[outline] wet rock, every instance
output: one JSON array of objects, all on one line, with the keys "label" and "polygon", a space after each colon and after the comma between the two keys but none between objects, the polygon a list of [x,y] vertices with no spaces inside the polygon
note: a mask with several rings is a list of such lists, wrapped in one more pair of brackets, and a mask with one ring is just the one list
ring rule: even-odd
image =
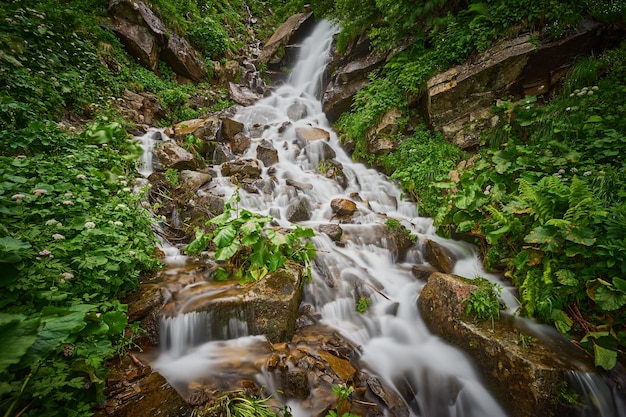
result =
[{"label": "wet rock", "polygon": [[332,211],[336,214],[340,216],[350,216],[355,212],[357,208],[356,203],[350,200],[341,198],[336,198],[331,201],[330,204]]},{"label": "wet rock", "polygon": [[221,138],[222,141],[227,142],[234,140],[236,136],[243,132],[244,124],[230,117],[221,117],[220,119],[222,123]]},{"label": "wet rock", "polygon": [[452,253],[447,249],[433,240],[427,240],[424,244],[424,256],[427,262],[431,265],[438,271],[446,273],[450,273],[453,271],[456,259]]},{"label": "wet rock", "polygon": [[158,159],[161,169],[166,170],[170,168],[181,170],[194,170],[197,165],[193,154],[192,154],[175,143],[171,141],[167,141],[155,149],[154,153]]},{"label": "wet rock", "polygon": [[435,272],[437,272],[435,268],[430,267],[426,265],[413,265],[411,271],[412,275],[418,280],[421,281],[427,281],[431,274]]},{"label": "wet rock", "polygon": [[279,73],[275,78],[280,78],[282,70],[281,67],[290,67],[290,65],[295,58],[298,49],[295,45],[299,44],[309,32],[315,23],[313,13],[309,11],[297,14],[291,16],[281,25],[264,45],[257,60],[262,63],[266,63],[270,72],[274,71]]},{"label": "wet rock", "polygon": [[205,64],[200,60],[199,55],[195,49],[191,46],[187,40],[173,32],[168,33],[167,42],[162,51],[161,57],[174,72],[182,76],[195,82],[200,82],[206,78],[206,71]]},{"label": "wet rock", "polygon": [[322,108],[328,119],[331,123],[337,121],[342,113],[350,111],[355,96],[368,82],[370,73],[386,63],[388,52],[371,51],[369,39],[364,36],[358,36],[340,55],[334,52],[327,69],[328,73],[334,74],[323,93]]},{"label": "wet rock", "polygon": [[160,53],[157,40],[148,28],[134,24],[122,19],[113,18],[113,30],[124,45],[129,54],[137,58],[141,65],[153,71],[157,70],[159,53]]},{"label": "wet rock", "polygon": [[122,114],[126,120],[134,121],[142,131],[138,132],[130,132],[139,136],[145,134],[148,126],[152,126],[159,120],[165,117],[164,109],[158,104],[156,95],[148,92],[144,92],[136,93],[126,89],[122,93],[121,101],[118,106],[122,109]]},{"label": "wet rock", "polygon": [[319,354],[322,359],[331,367],[333,372],[343,381],[348,382],[352,380],[356,373],[356,369],[347,361],[336,356],[329,352],[325,351],[320,351]]},{"label": "wet rock", "polygon": [[259,94],[256,93],[246,87],[237,85],[230,81],[229,86],[229,93],[231,98],[236,102],[241,105],[246,106],[250,106],[256,102],[260,98]]},{"label": "wet rock", "polygon": [[559,352],[547,347],[539,340],[525,346],[520,343],[520,331],[512,327],[511,323],[503,320],[476,322],[464,314],[465,305],[464,301],[476,287],[471,280],[456,276],[439,273],[433,273],[423,288],[418,299],[418,304],[421,314],[429,328],[435,333],[466,351],[474,360],[486,382],[497,395],[512,417],[528,417],[553,415],[559,401],[564,401],[560,393],[566,381],[566,376],[571,367],[563,363]]},{"label": "wet rock", "polygon": [[374,377],[367,378],[367,385],[373,394],[378,398],[383,401],[388,408],[392,411],[394,416],[399,417],[408,417],[409,413],[404,402],[400,396],[392,390],[389,389],[383,386],[378,379]]},{"label": "wet rock", "polygon": [[251,139],[243,133],[236,133],[230,141],[230,147],[233,152],[237,154],[242,154],[249,148],[251,143]]},{"label": "wet rock", "polygon": [[221,123],[216,117],[202,118],[187,120],[176,124],[164,131],[166,135],[174,139],[177,143],[182,144],[186,143],[187,139],[190,135],[199,140],[202,144],[196,151],[203,156],[207,156],[213,152],[215,148],[215,142],[217,141]]},{"label": "wet rock", "polygon": [[265,167],[268,167],[275,164],[279,162],[278,152],[270,141],[264,139],[257,145],[256,154],[257,158],[263,163]]},{"label": "wet rock", "polygon": [[255,159],[247,158],[242,159],[238,159],[234,161],[225,162],[222,166],[222,175],[227,176],[234,176],[240,178],[258,178],[261,173],[261,168],[258,161]]},{"label": "wet rock", "polygon": [[211,181],[212,181],[212,176],[209,174],[196,171],[182,170],[179,174],[179,180],[181,184],[185,189],[194,191]]},{"label": "wet rock", "polygon": [[427,88],[422,106],[432,128],[442,132],[446,138],[464,149],[473,147],[477,144],[481,127],[490,123],[492,105],[498,98],[513,96],[513,101],[528,96],[546,94],[556,87],[576,58],[582,54],[587,54],[601,45],[603,32],[597,22],[583,21],[577,31],[557,41],[550,40],[547,33],[526,34],[514,39],[503,40],[471,61],[455,67],[434,76],[427,82]]},{"label": "wet rock", "polygon": [[393,108],[386,113],[378,124],[367,132],[368,152],[377,155],[383,155],[389,153],[397,147],[397,143],[393,136],[399,132],[398,120],[403,116],[397,109]]},{"label": "wet rock", "polygon": [[336,157],[336,153],[330,145],[324,141],[318,141],[320,140],[309,143],[304,149],[304,151],[307,156],[308,160],[313,164],[317,164],[321,161],[332,159]]},{"label": "wet rock", "polygon": [[310,220],[311,216],[312,210],[309,199],[303,196],[297,198],[291,203],[287,206],[286,213],[286,217],[288,221],[293,222],[297,222]]},{"label": "wet rock", "polygon": [[304,191],[313,189],[313,185],[311,184],[298,182],[294,180],[290,179],[287,179],[286,182],[287,185],[292,186],[300,190]]},{"label": "wet rock", "polygon": [[309,382],[308,372],[303,369],[296,368],[294,369],[287,369],[283,377],[284,381],[283,383],[285,388],[284,395],[289,398],[298,398],[303,399],[308,398],[311,392]]},{"label": "wet rock", "polygon": [[343,229],[339,225],[335,224],[322,224],[318,226],[318,232],[325,234],[331,238],[335,242],[340,240],[343,234]]},{"label": "wet rock", "polygon": [[303,102],[298,100],[293,103],[288,107],[287,111],[287,115],[291,120],[295,121],[303,119],[307,116],[307,107]]},{"label": "wet rock", "polygon": [[297,139],[301,140],[305,142],[310,142],[320,140],[328,140],[330,137],[330,133],[326,130],[321,128],[311,127],[297,127],[295,131]]},{"label": "wet rock", "polygon": [[343,171],[343,165],[339,162],[333,159],[327,159],[320,161],[317,165],[317,170],[327,178],[336,181],[343,189],[347,188],[349,182],[347,177]]},{"label": "wet rock", "polygon": [[214,150],[211,158],[213,163],[217,165],[223,164],[229,162],[234,161],[237,157],[232,151],[230,147],[221,143],[217,143]]}]

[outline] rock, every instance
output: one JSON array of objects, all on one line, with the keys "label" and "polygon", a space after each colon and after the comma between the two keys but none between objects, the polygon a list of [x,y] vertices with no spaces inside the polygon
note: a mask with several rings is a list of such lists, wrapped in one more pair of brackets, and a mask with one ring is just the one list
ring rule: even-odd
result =
[{"label": "rock", "polygon": [[168,136],[174,139],[180,144],[185,143],[189,135],[200,140],[202,144],[196,152],[205,157],[212,154],[215,149],[215,141],[216,143],[222,122],[216,118],[201,118],[188,120],[178,123],[167,129],[164,133]]},{"label": "rock", "polygon": [[309,143],[304,149],[304,151],[309,161],[313,164],[317,164],[321,161],[328,160],[332,159],[336,157],[336,153],[330,145],[324,141],[318,141],[320,140]]},{"label": "rock", "polygon": [[113,18],[113,30],[120,39],[123,44],[130,55],[136,57],[141,65],[153,71],[157,69],[158,63],[158,59],[160,52],[157,40],[148,28],[131,23],[125,20]]},{"label": "rock", "polygon": [[310,142],[320,140],[326,140],[330,139],[330,133],[322,128],[317,128],[313,127],[303,128],[300,127],[295,129],[296,135],[297,138],[306,142]]},{"label": "rock", "polygon": [[260,97],[259,95],[248,88],[234,84],[233,82],[229,82],[229,93],[231,98],[236,102],[241,105],[246,106],[250,106],[256,102]]},{"label": "rock", "polygon": [[279,162],[278,152],[270,141],[263,139],[257,146],[256,153],[256,157],[263,163],[265,167],[271,166]]},{"label": "rock", "polygon": [[308,198],[304,197],[298,197],[287,206],[286,211],[286,216],[287,220],[294,223],[297,222],[310,220],[312,211]]},{"label": "rock", "polygon": [[431,78],[427,83],[427,89],[421,107],[431,127],[442,132],[445,138],[465,149],[475,147],[478,142],[478,132],[482,126],[490,124],[491,108],[498,98],[512,96],[514,101],[529,95],[545,94],[557,86],[577,56],[588,53],[598,47],[602,42],[602,32],[597,22],[584,21],[575,33],[557,41],[536,43],[533,39],[541,38],[544,34],[526,34],[514,39],[503,40],[481,54],[474,60],[452,68]]},{"label": "rock", "polygon": [[449,250],[432,240],[427,240],[424,245],[424,256],[427,262],[429,262],[437,271],[447,273],[452,273],[456,260],[453,254]]},{"label": "rock", "polygon": [[294,49],[289,47],[300,42],[308,33],[314,24],[314,17],[312,11],[291,15],[275,32],[265,44],[259,54],[258,61],[262,63],[267,63],[271,69],[280,69],[281,66],[288,66],[295,57],[288,53],[284,53],[282,57],[278,55],[281,50],[284,52]]},{"label": "rock", "polygon": [[464,314],[464,300],[476,287],[471,280],[456,276],[439,273],[433,273],[423,288],[418,299],[418,306],[423,317],[430,330],[466,351],[473,359],[488,385],[492,388],[512,417],[528,417],[553,415],[559,402],[564,400],[560,393],[566,382],[566,376],[571,367],[562,363],[558,352],[545,346],[539,339],[524,347],[520,342],[520,331],[514,328],[505,320],[474,322]]},{"label": "rock", "polygon": [[343,229],[339,225],[335,224],[322,224],[318,226],[318,231],[329,236],[332,240],[336,242],[340,240],[343,234]]},{"label": "rock", "polygon": [[237,154],[242,154],[250,147],[251,141],[250,137],[249,137],[244,134],[240,132],[234,135],[230,142],[230,147],[233,152]]},{"label": "rock", "polygon": [[240,178],[258,178],[261,173],[261,168],[258,161],[256,159],[247,158],[243,159],[238,159],[234,161],[227,162],[222,165],[222,175],[227,176],[234,176]]},{"label": "rock", "polygon": [[163,171],[169,168],[181,170],[187,169],[194,170],[197,164],[192,154],[170,140],[155,149],[155,156],[157,156],[160,165]]},{"label": "rock", "polygon": [[194,171],[186,170],[182,170],[179,174],[179,180],[181,184],[185,189],[194,191],[212,180],[212,176],[210,174]]},{"label": "rock", "polygon": [[386,113],[378,124],[367,132],[368,152],[377,155],[381,155],[389,153],[397,147],[397,143],[393,137],[399,132],[398,120],[403,116],[395,107]]},{"label": "rock", "polygon": [[223,116],[225,117],[219,117],[222,123],[221,136],[221,141],[226,142],[232,141],[235,137],[237,135],[243,132],[244,124],[236,120],[231,117]]},{"label": "rock", "polygon": [[216,146],[212,156],[212,162],[217,165],[224,164],[224,163],[233,161],[237,158],[235,154],[231,151],[230,147],[225,145],[219,142]]},{"label": "rock", "polygon": [[175,32],[170,32],[165,46],[162,52],[161,57],[174,72],[195,82],[202,82],[206,77],[206,71],[205,64],[199,58],[198,54],[188,42],[187,40],[179,36]]},{"label": "rock", "polygon": [[306,105],[300,100],[297,100],[288,107],[287,111],[287,115],[291,120],[296,121],[305,118],[308,114]]},{"label": "rock", "polygon": [[346,175],[343,171],[343,165],[339,162],[333,159],[326,159],[317,163],[317,170],[327,178],[336,181],[343,189],[347,188],[349,181]]},{"label": "rock", "polygon": [[308,397],[311,393],[308,374],[306,370],[298,368],[293,369],[287,369],[284,374],[284,395],[288,398],[297,398],[304,399]]},{"label": "rock", "polygon": [[140,0],[109,0],[108,11],[112,18],[125,21],[131,24],[142,26],[148,29],[160,43],[164,42],[167,35],[167,30],[164,24],[148,6]]},{"label": "rock", "polygon": [[340,216],[350,216],[355,212],[357,208],[356,203],[350,200],[341,198],[334,198],[330,203],[331,208],[334,213]]},{"label": "rock", "polygon": [[428,279],[432,273],[437,272],[436,269],[425,265],[413,265],[411,270],[412,274],[417,280],[422,281],[427,281]]},{"label": "rock", "polygon": [[[156,95],[147,92],[135,93],[127,89],[122,92],[121,102],[119,105],[126,120],[133,121],[139,125],[145,125],[152,126],[159,120],[165,117],[165,113],[162,107],[158,104]],[[142,133],[137,135],[138,136],[145,134],[145,130]]]},{"label": "rock", "polygon": [[298,182],[291,179],[287,179],[286,182],[287,185],[292,186],[302,191],[314,189],[312,184]]},{"label": "rock", "polygon": [[326,71],[334,75],[324,91],[322,99],[322,108],[328,119],[332,123],[338,120],[340,115],[350,110],[355,96],[368,82],[370,73],[386,63],[387,52],[370,52],[370,42],[368,38],[360,35],[347,47],[345,52],[338,54],[334,51]]}]

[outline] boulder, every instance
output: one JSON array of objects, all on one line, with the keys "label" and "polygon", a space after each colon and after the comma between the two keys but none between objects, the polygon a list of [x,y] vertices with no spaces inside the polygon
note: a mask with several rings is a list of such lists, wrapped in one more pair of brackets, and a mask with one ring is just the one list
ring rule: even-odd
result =
[{"label": "boulder", "polygon": [[333,75],[323,94],[322,101],[322,109],[331,123],[337,121],[342,113],[350,111],[355,96],[369,81],[369,73],[381,67],[386,61],[388,52],[371,51],[369,39],[364,36],[359,36],[346,49],[341,55],[334,50],[326,72]]},{"label": "boulder", "polygon": [[320,140],[326,140],[330,139],[330,133],[326,130],[321,128],[311,127],[299,127],[295,129],[297,139],[307,142],[310,142]]},{"label": "boulder", "polygon": [[378,124],[369,130],[366,135],[368,146],[368,152],[375,155],[383,155],[392,151],[397,147],[397,143],[394,137],[399,131],[398,121],[403,115],[394,107],[386,113]]},{"label": "boulder", "polygon": [[174,139],[179,143],[185,143],[188,136],[190,135],[200,140],[203,144],[196,151],[205,156],[212,154],[215,149],[215,143],[219,135],[221,124],[220,120],[214,117],[202,118],[188,120],[180,122],[165,130],[166,135]]},{"label": "boulder", "polygon": [[268,64],[269,69],[276,70],[283,66],[288,66],[295,58],[297,50],[292,47],[303,40],[315,23],[313,13],[309,11],[303,13],[295,14],[291,16],[279,27],[262,48],[258,58],[259,62]]},{"label": "boulder", "polygon": [[234,101],[243,106],[250,106],[256,102],[260,97],[259,95],[248,88],[234,84],[233,82],[229,82],[229,92],[230,96]]},{"label": "boulder", "polygon": [[539,339],[534,339],[533,343],[524,345],[520,341],[523,333],[520,329],[513,327],[511,322],[503,320],[477,322],[464,314],[465,300],[477,286],[471,280],[453,275],[433,273],[419,295],[418,306],[427,326],[435,333],[467,352],[474,360],[486,382],[510,413],[511,417],[527,417],[555,415],[560,401],[565,401],[561,393],[571,367],[562,363],[560,353],[546,346]]},{"label": "boulder", "polygon": [[306,154],[308,160],[313,164],[317,164],[321,161],[328,160],[332,159],[336,157],[336,153],[332,147],[324,141],[318,141],[320,140],[309,143],[304,149],[304,153]]},{"label": "boulder", "polygon": [[158,16],[144,3],[140,0],[109,0],[108,11],[114,21],[124,21],[128,24],[144,27],[154,36],[156,41],[160,44],[164,43],[168,33],[164,24]]},{"label": "boulder", "polygon": [[317,228],[319,232],[324,234],[330,237],[330,239],[336,242],[340,240],[343,234],[343,229],[337,224],[320,224]]},{"label": "boulder", "polygon": [[330,203],[331,208],[333,212],[339,216],[350,216],[355,212],[357,208],[356,203],[348,199],[338,198],[334,198]]},{"label": "boulder", "polygon": [[296,121],[305,118],[308,114],[307,107],[301,100],[297,100],[288,107],[287,111],[287,115],[291,120]]},{"label": "boulder", "polygon": [[220,117],[222,129],[221,130],[221,140],[225,142],[231,141],[237,135],[243,132],[244,127],[243,123],[236,120],[229,116]]},{"label": "boulder", "polygon": [[287,206],[286,211],[286,217],[288,221],[295,223],[295,222],[306,221],[310,220],[312,212],[312,209],[308,198],[304,197],[298,197]]},{"label": "boulder", "polygon": [[264,139],[257,145],[256,154],[257,159],[261,161],[265,167],[271,166],[279,162],[278,151],[274,147],[271,141]]},{"label": "boulder", "polygon": [[222,166],[222,175],[227,176],[234,176],[240,178],[258,178],[261,173],[261,168],[258,161],[256,159],[247,158],[243,159],[238,159],[233,161],[225,162]]},{"label": "boulder", "polygon": [[171,168],[181,170],[188,169],[192,170],[196,168],[196,162],[193,154],[182,148],[172,141],[168,141],[156,148],[154,152],[159,161],[159,165],[163,171]]},{"label": "boulder", "polygon": [[529,95],[547,94],[557,86],[578,55],[588,54],[602,45],[602,31],[598,22],[584,21],[575,33],[556,41],[547,38],[545,33],[526,34],[516,38],[503,40],[471,61],[455,67],[434,76],[428,81],[421,105],[423,112],[431,127],[442,132],[444,137],[464,149],[471,148],[477,145],[479,141],[478,132],[483,125],[490,122],[491,109],[498,98],[509,97],[517,100]]},{"label": "boulder", "polygon": [[230,147],[233,152],[237,154],[242,154],[250,147],[251,141],[250,137],[240,132],[234,135],[230,141]]},{"label": "boulder", "polygon": [[212,176],[206,173],[195,171],[186,170],[182,170],[179,174],[179,180],[181,184],[184,189],[189,190],[195,191],[196,190],[208,182],[212,181]]},{"label": "boulder", "polygon": [[174,72],[182,76],[195,82],[199,82],[204,80],[206,76],[206,70],[205,65],[199,56],[196,50],[191,46],[187,40],[170,31],[166,44],[163,48],[161,57]]},{"label": "boulder", "polygon": [[435,269],[440,272],[449,273],[453,271],[456,259],[452,253],[448,249],[434,241],[429,239],[424,244],[423,251],[424,257],[429,264]]},{"label": "boulder", "polygon": [[158,42],[149,29],[143,26],[133,24],[125,20],[115,18],[112,19],[113,25],[113,30],[120,39],[129,54],[137,58],[141,65],[153,71],[157,70],[160,51]]}]

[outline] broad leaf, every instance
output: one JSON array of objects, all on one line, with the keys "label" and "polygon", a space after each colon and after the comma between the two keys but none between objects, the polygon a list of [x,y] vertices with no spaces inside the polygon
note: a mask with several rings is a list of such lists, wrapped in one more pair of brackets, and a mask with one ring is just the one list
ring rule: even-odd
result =
[{"label": "broad leaf", "polygon": [[593,232],[590,228],[572,225],[567,225],[569,226],[565,226],[565,233],[564,235],[566,239],[575,243],[587,246],[591,246],[595,243],[595,239],[593,235]]},{"label": "broad leaf", "polygon": [[26,319],[26,317],[20,314],[8,314],[0,313],[0,352],[3,352],[0,356],[0,373],[6,370],[10,365],[18,363],[32,345],[37,339],[37,334],[39,326],[39,319]]},{"label": "broad leaf", "polygon": [[601,346],[594,342],[594,347],[595,365],[602,368],[606,370],[610,370],[614,368],[616,364],[617,360],[617,351],[615,350],[605,348]]},{"label": "broad leaf", "polygon": [[543,246],[545,250],[553,252],[560,250],[561,244],[557,239],[558,231],[555,227],[546,226],[548,227],[538,226],[531,230],[529,234],[524,237],[524,242],[534,244],[539,244]]},{"label": "broad leaf", "polygon": [[235,228],[231,225],[226,226],[221,228],[214,234],[213,241],[218,248],[226,247],[231,245],[237,234]]},{"label": "broad leaf", "polygon": [[607,311],[613,311],[619,309],[625,305],[626,305],[626,293],[615,289],[612,287],[606,286],[602,286],[598,287],[595,293],[595,302],[602,310]]},{"label": "broad leaf", "polygon": [[617,277],[613,277],[612,282],[615,287],[620,291],[624,293],[626,293],[626,280]]},{"label": "broad leaf", "polygon": [[240,246],[239,241],[233,240],[229,245],[224,247],[220,247],[215,253],[215,257],[217,261],[225,261],[233,257],[238,250]]},{"label": "broad leaf", "polygon": [[128,325],[128,320],[127,316],[124,312],[120,311],[112,311],[105,313],[102,317],[103,321],[110,327],[108,333],[112,335],[121,334]]},{"label": "broad leaf", "polygon": [[70,312],[70,313],[62,316],[52,317],[42,317],[42,323],[43,325],[39,332],[37,339],[30,348],[26,356],[27,362],[34,362],[44,358],[58,348],[62,343],[66,342],[70,335],[78,332],[86,326],[84,319],[85,312]]},{"label": "broad leaf", "polygon": [[575,277],[574,273],[568,270],[563,269],[556,271],[555,276],[556,276],[559,283],[563,285],[570,286],[574,286],[578,285],[578,281]]}]

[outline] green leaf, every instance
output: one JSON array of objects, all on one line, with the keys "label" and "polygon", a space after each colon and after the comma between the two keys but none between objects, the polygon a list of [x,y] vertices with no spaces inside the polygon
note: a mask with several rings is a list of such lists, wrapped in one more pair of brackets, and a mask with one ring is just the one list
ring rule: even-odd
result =
[{"label": "green leaf", "polygon": [[60,316],[52,317],[41,317],[42,326],[38,334],[37,339],[30,348],[26,356],[27,362],[34,362],[46,357],[67,340],[70,335],[78,332],[86,326],[84,319],[86,313],[79,311]]},{"label": "green leaf", "polygon": [[270,271],[274,271],[281,267],[286,261],[288,259],[279,252],[277,251],[272,253],[269,259],[268,266]]},{"label": "green leaf", "polygon": [[596,123],[601,122],[604,120],[601,116],[597,115],[592,115],[584,122],[587,123]]},{"label": "green leaf", "polygon": [[618,277],[613,277],[612,282],[615,287],[620,291],[624,293],[626,293],[626,280],[622,279]]},{"label": "green leaf", "polygon": [[554,227],[548,226],[549,227],[540,226],[536,226],[530,233],[524,237],[524,241],[527,243],[544,245],[545,249],[549,251],[555,252],[559,250],[561,246],[557,239],[557,234],[558,230]]},{"label": "green leaf", "polygon": [[587,246],[592,246],[596,240],[593,235],[593,232],[590,228],[573,225],[565,226],[565,237],[566,239],[575,243]]},{"label": "green leaf", "polygon": [[278,246],[284,245],[288,244],[288,241],[285,235],[272,229],[267,229],[265,232],[268,238],[273,245]]},{"label": "green leaf", "polygon": [[213,239],[213,241],[219,249],[220,248],[230,246],[233,242],[237,234],[237,232],[232,225],[227,225],[218,229]]},{"label": "green leaf", "polygon": [[603,286],[598,287],[595,293],[595,301],[600,308],[605,311],[613,311],[619,309],[625,305],[626,305],[626,293],[612,288],[608,286],[603,285]]},{"label": "green leaf", "polygon": [[556,272],[555,275],[556,276],[559,283],[563,285],[570,286],[576,286],[578,285],[578,281],[575,277],[573,272],[569,271],[570,270],[561,269]]},{"label": "green leaf", "polygon": [[31,248],[30,243],[26,242],[10,237],[2,237],[0,240],[0,263],[16,263],[22,261],[22,253],[27,250]]},{"label": "green leaf", "polygon": [[601,346],[594,342],[594,346],[595,365],[602,368],[606,370],[610,370],[614,368],[616,364],[617,360],[617,351],[615,350],[605,348]]},{"label": "green leaf", "polygon": [[121,334],[128,325],[128,320],[127,316],[124,312],[120,311],[112,311],[105,313],[102,317],[103,320],[109,327],[108,333],[111,335]]},{"label": "green leaf", "polygon": [[37,339],[37,334],[39,326],[39,319],[26,319],[26,316],[19,314],[10,314],[0,313],[0,352],[3,352],[0,356],[0,373],[5,371],[11,365],[18,363]]},{"label": "green leaf", "polygon": [[215,257],[217,261],[225,261],[229,259],[239,250],[240,244],[238,240],[233,240],[229,245],[224,247],[220,247],[215,253]]}]

